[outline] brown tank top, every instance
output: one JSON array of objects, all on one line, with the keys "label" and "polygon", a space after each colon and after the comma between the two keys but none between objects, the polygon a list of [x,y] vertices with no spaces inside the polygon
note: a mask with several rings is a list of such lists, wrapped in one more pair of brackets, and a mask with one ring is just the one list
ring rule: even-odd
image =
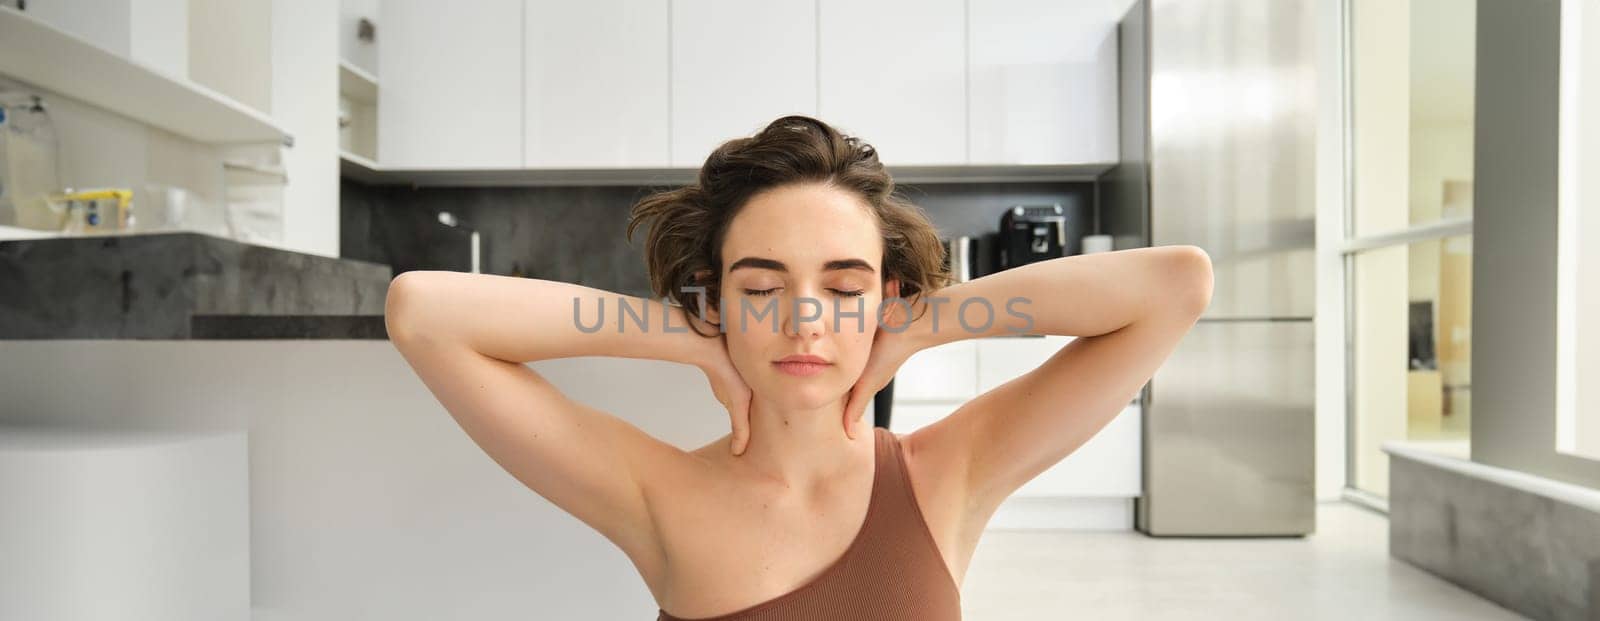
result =
[{"label": "brown tank top", "polygon": [[713,617],[683,619],[659,610],[658,621],[788,621],[809,620],[940,621],[959,620],[961,616],[959,591],[937,547],[916,500],[897,437],[885,429],[875,427],[875,461],[872,492],[864,523],[843,554],[812,580],[793,591],[734,612]]}]

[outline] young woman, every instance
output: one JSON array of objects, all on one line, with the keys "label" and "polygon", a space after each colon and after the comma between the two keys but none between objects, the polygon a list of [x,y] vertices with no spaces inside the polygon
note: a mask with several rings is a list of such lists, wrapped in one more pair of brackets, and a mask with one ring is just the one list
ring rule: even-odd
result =
[{"label": "young woman", "polygon": [[[403,272],[389,288],[386,316],[390,339],[465,432],[515,478],[615,543],[632,561],[660,608],[660,619],[896,619],[936,621],[960,618],[959,586],[986,521],[1009,494],[1081,446],[1125,407],[1209,304],[1212,274],[1208,255],[1193,246],[1144,248],[1047,260],[949,286],[937,232],[920,209],[902,200],[872,147],[810,117],[778,118],[757,135],[724,143],[705,161],[696,184],[652,195],[635,205],[627,233],[647,226],[645,253],[656,302],[553,281],[432,271]],[[691,451],[661,442],[618,418],[569,399],[524,363],[579,355],[669,360],[699,367],[730,418],[731,434]],[[971,400],[947,417],[903,437],[861,420],[871,398],[914,352],[954,340],[1020,333],[1078,336],[1036,369]],[[631,305],[630,321],[650,304],[648,329],[615,330],[619,298]],[[592,330],[603,298],[605,329]]]}]

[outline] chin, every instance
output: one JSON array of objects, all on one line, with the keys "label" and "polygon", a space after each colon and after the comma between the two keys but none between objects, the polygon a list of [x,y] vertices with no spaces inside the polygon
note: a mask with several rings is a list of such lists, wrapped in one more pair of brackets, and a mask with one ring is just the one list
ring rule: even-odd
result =
[{"label": "chin", "polygon": [[790,376],[779,373],[770,386],[769,393],[775,402],[799,409],[812,409],[822,407],[839,399],[848,392],[849,387],[839,385],[832,381],[815,381],[817,377],[803,378]]}]

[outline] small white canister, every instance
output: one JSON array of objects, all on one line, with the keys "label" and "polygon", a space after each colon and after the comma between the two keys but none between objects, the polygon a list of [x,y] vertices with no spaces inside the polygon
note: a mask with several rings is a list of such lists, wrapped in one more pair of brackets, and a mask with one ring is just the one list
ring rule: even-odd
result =
[{"label": "small white canister", "polygon": [[1108,252],[1113,250],[1113,237],[1110,235],[1088,235],[1083,237],[1081,246],[1083,254],[1087,254],[1099,252]]}]

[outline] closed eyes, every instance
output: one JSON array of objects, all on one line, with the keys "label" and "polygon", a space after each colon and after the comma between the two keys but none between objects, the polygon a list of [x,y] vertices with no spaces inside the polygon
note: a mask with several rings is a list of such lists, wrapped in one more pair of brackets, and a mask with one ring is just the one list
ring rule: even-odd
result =
[{"label": "closed eyes", "polygon": [[[744,290],[744,294],[748,296],[770,296],[774,291],[778,291],[781,286],[774,286],[768,290]],[[854,298],[868,292],[865,290],[851,291],[839,290],[828,290],[847,298]]]}]

